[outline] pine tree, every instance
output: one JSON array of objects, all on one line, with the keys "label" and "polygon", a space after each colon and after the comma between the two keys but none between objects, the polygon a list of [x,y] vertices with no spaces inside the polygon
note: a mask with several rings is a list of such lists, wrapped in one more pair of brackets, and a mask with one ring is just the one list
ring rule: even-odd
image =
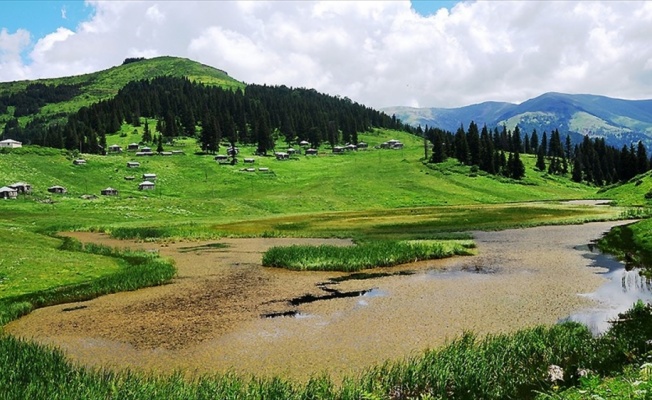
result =
[{"label": "pine tree", "polygon": [[546,169],[545,157],[544,153],[545,151],[543,146],[539,146],[539,150],[537,151],[537,155],[536,168],[541,171],[545,171]]}]

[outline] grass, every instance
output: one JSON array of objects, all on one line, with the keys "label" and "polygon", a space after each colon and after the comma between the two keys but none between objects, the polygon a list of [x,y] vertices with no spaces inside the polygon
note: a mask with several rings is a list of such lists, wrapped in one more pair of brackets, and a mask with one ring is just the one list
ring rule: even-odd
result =
[{"label": "grass", "polygon": [[[549,327],[535,327],[510,334],[494,335],[480,338],[468,333],[439,349],[430,350],[402,361],[388,363],[368,370],[356,377],[348,377],[338,385],[325,376],[315,376],[305,383],[292,382],[277,378],[264,379],[239,377],[234,375],[207,375],[189,379],[178,373],[167,376],[156,376],[127,371],[116,372],[84,368],[74,365],[59,351],[6,336],[0,336],[0,354],[5,368],[0,369],[0,391],[5,399],[34,398],[73,398],[96,399],[118,398],[141,399],[202,399],[209,398],[232,399],[515,399],[586,398],[573,396],[586,389],[575,389],[575,384],[599,394],[603,384],[595,381],[596,377],[615,368],[627,377],[640,366],[638,377],[647,382],[642,388],[650,386],[649,364],[633,361],[644,359],[649,353],[638,350],[636,344],[644,343],[652,328],[650,308],[640,304],[622,316],[623,323],[602,337],[594,338],[585,326],[575,323],[566,323]],[[563,380],[553,380],[548,371],[553,364],[561,369]],[[630,362],[623,363],[620,358],[629,350]],[[628,378],[605,381],[616,389],[616,383]],[[623,335],[632,343],[623,344]],[[625,389],[618,389],[620,394],[626,393]]]},{"label": "grass", "polygon": [[354,272],[375,267],[389,267],[409,262],[449,257],[455,255],[468,255],[474,245],[472,241],[431,241],[419,240],[417,241],[375,241],[352,246],[342,246],[322,245],[318,246],[298,245],[271,248],[263,254],[262,265],[269,267],[279,267],[293,270],[308,271],[316,270]]},{"label": "grass", "polygon": [[0,267],[0,326],[27,313],[36,308],[63,303],[87,300],[101,295],[162,284],[170,280],[176,272],[174,265],[169,261],[161,259],[157,254],[124,250],[111,249],[105,246],[90,244],[83,246],[80,242],[68,237],[57,239],[10,229],[0,229],[0,233],[6,241],[13,244],[15,258],[3,257]]}]

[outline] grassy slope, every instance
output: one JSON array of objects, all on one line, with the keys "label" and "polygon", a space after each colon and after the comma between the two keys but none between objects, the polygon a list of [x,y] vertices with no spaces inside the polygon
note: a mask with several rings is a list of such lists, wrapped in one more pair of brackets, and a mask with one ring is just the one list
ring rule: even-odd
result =
[{"label": "grassy slope", "polygon": [[[82,93],[69,101],[55,104],[49,104],[43,107],[37,116],[49,118],[61,113],[72,113],[84,106],[88,106],[99,101],[111,98],[124,86],[129,82],[135,80],[148,79],[158,76],[168,75],[172,76],[185,77],[198,82],[230,88],[245,88],[244,84],[232,78],[225,72],[187,59],[174,57],[159,57],[115,67],[106,70],[88,74],[59,78],[44,79],[33,81],[21,81],[0,83],[0,95],[15,93],[23,90],[31,83],[43,83],[48,85],[71,84],[82,84]],[[3,122],[11,116],[8,114],[0,115],[0,129],[4,126]],[[32,117],[21,117],[21,124],[25,124]]]},{"label": "grassy slope", "polygon": [[[132,152],[108,156],[84,155],[88,163],[79,167],[72,164],[72,155],[53,149],[18,149],[8,154],[0,154],[0,170],[5,171],[0,186],[24,180],[34,186],[34,195],[0,203],[1,219],[30,223],[37,219],[40,227],[61,224],[93,226],[155,225],[160,221],[167,223],[221,223],[269,217],[334,212],[371,212],[386,216],[407,208],[453,206],[458,212],[467,213],[471,210],[468,205],[496,204],[540,200],[553,200],[590,197],[596,192],[593,188],[572,183],[565,179],[550,179],[529,168],[526,181],[519,184],[484,175],[469,178],[469,169],[452,162],[434,169],[424,165],[419,159],[422,155],[421,140],[402,132],[377,131],[360,137],[373,145],[394,137],[406,143],[406,150],[370,150],[341,155],[331,155],[326,148],[319,157],[298,156],[296,160],[278,161],[271,157],[256,157],[255,167],[270,167],[271,173],[249,173],[240,171],[245,165],[218,165],[211,156],[194,155],[197,148],[193,140],[165,150],[182,149],[186,155],[142,157],[135,158]],[[157,173],[156,191],[138,192],[137,186],[143,173]],[[120,189],[120,196],[113,198],[102,197],[91,201],[79,199],[82,194],[99,195],[100,190],[109,186]],[[123,145],[139,139],[141,126],[134,135],[110,137],[107,142]],[[69,190],[67,195],[51,195],[45,190],[52,185],[63,185]],[[127,169],[126,162],[132,160],[140,161],[141,168]],[[254,148],[242,148],[241,157],[252,156]],[[55,204],[48,204],[37,201],[51,197]],[[134,181],[126,181],[124,176],[136,176]],[[535,160],[525,157],[526,162],[531,165]]]}]

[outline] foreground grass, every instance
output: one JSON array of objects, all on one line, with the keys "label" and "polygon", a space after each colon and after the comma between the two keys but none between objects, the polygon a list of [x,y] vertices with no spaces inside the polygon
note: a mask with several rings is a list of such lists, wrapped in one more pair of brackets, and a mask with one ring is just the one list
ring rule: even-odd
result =
[{"label": "foreground grass", "polygon": [[474,245],[471,240],[463,241],[451,241],[415,240],[411,241],[377,241],[365,243],[354,246],[342,246],[322,245],[318,246],[298,245],[270,248],[263,256],[262,262],[263,266],[284,268],[303,271],[312,270],[353,272],[376,267],[389,267],[408,262],[449,257],[456,255],[469,255]]},{"label": "foreground grass", "polygon": [[[189,379],[180,374],[169,376],[156,376],[128,371],[116,372],[78,367],[66,360],[60,351],[5,336],[0,336],[0,357],[4,368],[0,369],[0,391],[3,399],[42,398],[127,399],[426,399],[516,399],[550,398],[566,391],[572,396],[574,385],[604,374],[621,374],[627,366],[640,367],[640,362],[648,353],[644,350],[646,339],[652,332],[652,309],[640,304],[621,317],[621,321],[602,337],[594,338],[585,326],[575,323],[566,323],[550,327],[537,327],[513,333],[480,338],[468,333],[448,345],[399,362],[393,362],[368,370],[357,377],[349,377],[337,385],[326,376],[314,377],[306,383],[291,382],[280,378],[264,379],[244,378],[233,375],[207,375]],[[549,373],[550,366],[556,366],[561,374],[556,378]]]}]

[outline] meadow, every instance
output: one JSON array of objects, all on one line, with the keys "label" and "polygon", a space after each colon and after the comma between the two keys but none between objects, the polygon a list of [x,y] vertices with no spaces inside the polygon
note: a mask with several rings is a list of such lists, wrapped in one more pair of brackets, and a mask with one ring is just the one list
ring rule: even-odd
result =
[{"label": "meadow", "polygon": [[[243,172],[244,164],[218,165],[211,155],[199,154],[193,139],[180,140],[164,150],[183,150],[183,155],[140,157],[128,152],[105,156],[78,155],[74,152],[28,147],[0,153],[1,186],[21,181],[33,184],[33,193],[14,200],[0,200],[0,312],[2,324],[37,307],[167,282],[174,274],[174,265],[153,255],[90,246],[86,248],[55,233],[70,230],[96,231],[127,239],[173,241],[239,236],[352,237],[363,250],[381,241],[426,241],[455,249],[450,253],[469,251],[468,235],[461,232],[647,216],[645,194],[652,186],[648,176],[599,192],[595,188],[534,170],[534,158],[523,156],[528,176],[520,182],[478,173],[451,160],[435,167],[423,163],[423,141],[402,132],[378,130],[359,137],[370,144],[370,150],[334,155],[324,148],[318,157],[299,155],[285,161],[253,155],[253,148],[243,147],[239,158],[254,157],[256,172]],[[551,363],[561,364],[568,372],[588,367],[598,374],[611,374],[631,362],[623,354],[633,351],[626,342],[614,350],[614,342],[596,340],[583,326],[565,324],[486,339],[467,335],[445,347],[400,363],[385,365],[337,385],[327,377],[317,377],[306,383],[227,376],[212,376],[189,381],[181,376],[157,377],[131,372],[92,371],[69,363],[60,352],[2,335],[0,342],[5,366],[0,373],[0,390],[6,398],[34,397],[63,398],[390,398],[533,398],[536,390],[554,394],[561,383],[547,381],[546,370]],[[142,128],[124,127],[122,134],[108,137],[108,143],[124,146],[140,140]],[[567,199],[613,198],[619,206],[599,207],[565,203]],[[143,173],[157,174],[155,191],[138,191],[137,186]],[[403,150],[380,150],[372,147],[394,137],[407,144]],[[50,185],[63,185],[69,192],[61,195],[45,191]],[[635,233],[648,246],[646,220]],[[100,190],[110,186],[119,190],[119,196],[100,196]],[[387,255],[377,255],[358,269],[376,263]],[[581,380],[575,375],[560,385],[571,386]],[[637,343],[635,362],[646,354]],[[140,168],[127,168],[126,161],[140,161]],[[87,160],[87,165],[72,165],[78,156]],[[80,196],[93,194],[96,198],[84,199]],[[304,256],[289,255],[293,261]]]}]

